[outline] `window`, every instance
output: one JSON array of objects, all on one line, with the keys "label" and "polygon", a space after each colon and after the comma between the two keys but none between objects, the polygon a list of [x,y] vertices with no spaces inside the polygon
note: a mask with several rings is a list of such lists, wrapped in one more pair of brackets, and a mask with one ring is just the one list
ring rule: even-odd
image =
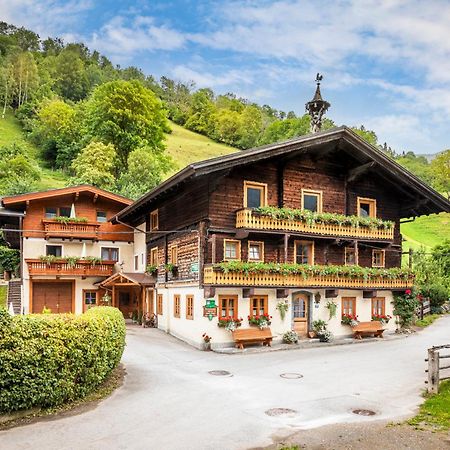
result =
[{"label": "window", "polygon": [[303,210],[309,210],[315,212],[322,212],[322,191],[304,190],[302,188],[302,198],[301,205]]},{"label": "window", "polygon": [[57,216],[58,214],[58,209],[53,207],[48,207],[46,208],[45,209],[45,218],[47,218],[51,219]]},{"label": "window", "polygon": [[372,267],[385,267],[385,251],[383,250],[372,250]]},{"label": "window", "polygon": [[186,298],[186,319],[193,320],[193,312],[194,296],[192,295],[187,295]]},{"label": "window", "polygon": [[357,265],[358,263],[357,258],[358,260],[356,252],[355,247],[345,247],[345,265]]},{"label": "window", "polygon": [[170,250],[170,262],[174,265],[176,266],[178,263],[178,250],[177,245],[173,245]]},{"label": "window", "polygon": [[379,297],[375,297],[373,298],[372,299],[372,316],[377,315],[385,315],[385,298]]},{"label": "window", "polygon": [[55,207],[46,207],[45,210],[45,218],[52,219],[58,216],[65,217],[70,217],[71,212],[71,208],[69,207],[59,207],[61,208]]},{"label": "window", "polygon": [[361,217],[376,217],[376,200],[374,199],[358,197],[357,200],[357,205],[358,215]]},{"label": "window", "polygon": [[267,313],[268,311],[268,296],[255,296],[250,298],[250,316],[253,317],[258,315],[260,316]]},{"label": "window", "polygon": [[240,241],[234,240],[229,240],[225,239],[224,242],[224,260],[240,260],[241,249],[240,246]]},{"label": "window", "polygon": [[342,315],[346,314],[349,315],[356,315],[356,298],[354,297],[342,297]]},{"label": "window", "polygon": [[115,262],[119,261],[119,249],[117,248],[102,247],[101,250],[101,258],[102,260],[111,261],[115,261]]},{"label": "window", "polygon": [[47,245],[46,248],[46,255],[49,256],[61,257],[62,255],[62,246],[60,245]]},{"label": "window", "polygon": [[150,231],[157,230],[158,230],[159,226],[158,210],[155,210],[150,213]]},{"label": "window", "polygon": [[159,315],[163,315],[163,296],[162,294],[158,294],[157,297],[157,314]]},{"label": "window", "polygon": [[251,261],[264,261],[264,244],[263,242],[259,242],[249,241],[248,244],[248,260]]},{"label": "window", "polygon": [[96,216],[97,222],[102,223],[106,223],[107,221],[107,219],[106,212],[102,211],[97,211]]},{"label": "window", "polygon": [[84,303],[86,306],[95,305],[97,300],[97,291],[93,291],[85,290],[83,291]]},{"label": "window", "polygon": [[258,183],[254,182],[244,181],[244,207],[249,208],[256,208],[267,205],[267,185],[262,183]]},{"label": "window", "polygon": [[137,271],[139,267],[139,259],[138,255],[135,255],[134,258],[134,270]]},{"label": "window", "polygon": [[314,264],[314,246],[313,242],[305,241],[295,241],[294,246],[294,259],[296,264],[307,264],[311,265]]},{"label": "window", "polygon": [[150,254],[150,265],[154,266],[158,266],[158,247],[155,247],[151,249]]},{"label": "window", "polygon": [[174,295],[174,317],[179,318],[180,318],[180,295]]},{"label": "window", "polygon": [[71,213],[71,208],[69,207],[60,207],[59,210],[59,216],[64,217],[70,217]]},{"label": "window", "polygon": [[219,296],[220,312],[220,316],[223,317],[230,317],[237,318],[238,316],[238,312],[237,308],[238,296],[228,295],[226,296]]}]

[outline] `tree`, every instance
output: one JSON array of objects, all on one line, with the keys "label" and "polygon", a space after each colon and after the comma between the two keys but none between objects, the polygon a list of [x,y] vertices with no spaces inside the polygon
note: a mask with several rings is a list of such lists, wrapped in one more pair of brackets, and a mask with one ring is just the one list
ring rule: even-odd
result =
[{"label": "tree", "polygon": [[115,179],[113,173],[114,164],[116,156],[116,152],[112,144],[105,145],[101,142],[92,142],[82,149],[78,155],[73,161],[71,165],[75,175],[69,181],[70,184],[91,184],[100,188],[114,190]]},{"label": "tree", "polygon": [[444,151],[439,154],[432,160],[431,164],[431,168],[432,174],[434,178],[434,185],[436,189],[444,193],[450,200],[450,149]]},{"label": "tree", "polygon": [[355,127],[352,127],[352,130],[367,142],[373,146],[377,146],[378,144],[378,140],[377,136],[374,131],[368,130],[367,131],[363,125],[362,124],[359,128]]},{"label": "tree", "polygon": [[147,147],[156,154],[163,152],[165,148],[164,143],[164,132],[168,130],[168,125],[165,112],[161,102],[153,92],[143,86],[140,82],[135,80],[130,81],[118,80],[101,85],[94,90],[86,105],[86,118],[85,123],[87,131],[92,138],[113,145],[117,153],[117,160],[116,173],[127,170],[129,154],[138,147]]},{"label": "tree", "polygon": [[171,158],[163,154],[156,154],[149,149],[145,148],[138,148],[130,153],[128,159],[128,170],[118,179],[118,185],[120,193],[126,197],[136,199],[152,189],[160,183],[163,176],[170,170],[174,168]]},{"label": "tree", "polygon": [[7,76],[10,81],[10,89],[9,93],[10,103],[13,107],[17,108],[30,99],[33,93],[37,88],[39,84],[39,79],[37,65],[32,53],[28,52],[24,52],[13,56],[10,58],[10,62],[7,67],[10,72]]},{"label": "tree", "polygon": [[189,116],[186,122],[185,126],[189,129],[205,135],[210,136],[215,128],[214,125],[213,116],[215,111],[215,107],[213,102],[214,94],[210,89],[200,89],[192,95],[192,101]]}]

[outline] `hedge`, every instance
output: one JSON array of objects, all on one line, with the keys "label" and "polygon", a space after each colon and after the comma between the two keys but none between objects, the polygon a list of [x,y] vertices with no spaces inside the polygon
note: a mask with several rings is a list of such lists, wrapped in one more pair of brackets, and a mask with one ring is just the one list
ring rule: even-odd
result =
[{"label": "hedge", "polygon": [[122,313],[117,309],[110,307],[94,307],[78,317],[70,314],[53,315],[49,314],[18,316],[11,317],[6,311],[0,309],[0,412],[4,413],[34,407],[47,407],[54,406],[83,397],[95,389],[111,372],[120,363],[125,343],[125,324]]}]

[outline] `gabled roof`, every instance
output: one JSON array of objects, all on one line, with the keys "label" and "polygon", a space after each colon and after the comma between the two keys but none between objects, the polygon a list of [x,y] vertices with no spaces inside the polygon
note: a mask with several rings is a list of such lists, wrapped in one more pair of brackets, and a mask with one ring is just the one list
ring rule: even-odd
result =
[{"label": "gabled roof", "polygon": [[101,197],[126,205],[131,205],[133,201],[120,195],[89,185],[78,185],[70,187],[40,191],[4,197],[1,199],[1,203],[5,206],[17,206],[26,202],[40,199],[44,199],[73,194],[88,192]]},{"label": "gabled roof", "polygon": [[345,143],[351,150],[351,155],[361,164],[373,163],[371,171],[376,168],[378,174],[418,200],[422,200],[422,205],[415,210],[405,211],[403,217],[408,217],[431,213],[450,212],[450,202],[432,188],[374,146],[368,143],[348,127],[342,126],[318,133],[310,134],[285,141],[246,150],[190,164],[116,215],[110,220],[131,221],[145,210],[150,210],[152,202],[187,180],[197,178],[217,172],[228,170],[234,167],[265,160],[279,156],[286,156],[290,153],[301,151],[314,153],[324,146],[332,144],[345,152],[346,148]]},{"label": "gabled roof", "polygon": [[126,279],[125,283],[132,285],[141,286],[149,286],[155,284],[155,278],[145,273],[129,273],[119,272],[112,275],[106,279],[98,283],[101,287],[109,287],[114,285],[117,283],[123,283]]}]

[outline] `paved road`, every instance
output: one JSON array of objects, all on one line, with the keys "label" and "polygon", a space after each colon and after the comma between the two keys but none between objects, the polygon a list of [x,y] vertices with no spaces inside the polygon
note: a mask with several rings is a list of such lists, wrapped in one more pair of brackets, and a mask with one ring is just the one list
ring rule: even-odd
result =
[{"label": "paved road", "polygon": [[[0,433],[0,449],[162,449],[166,450],[241,449],[253,446],[270,444],[272,433],[289,433],[302,428],[311,428],[330,423],[373,420],[351,414],[353,408],[367,408],[377,412],[376,419],[393,419],[412,414],[421,400],[420,392],[424,387],[424,357],[428,346],[450,342],[450,315],[422,332],[404,339],[372,343],[245,355],[222,355],[195,350],[158,330],[130,328],[127,338],[127,347],[123,360],[127,370],[124,386],[93,410],[74,416],[25,426]],[[298,414],[274,417],[265,414],[266,410],[277,407],[294,409]],[[211,370],[229,370],[234,377],[218,377],[207,374]],[[300,379],[283,379],[279,375],[286,372],[300,372],[304,377]]]}]

